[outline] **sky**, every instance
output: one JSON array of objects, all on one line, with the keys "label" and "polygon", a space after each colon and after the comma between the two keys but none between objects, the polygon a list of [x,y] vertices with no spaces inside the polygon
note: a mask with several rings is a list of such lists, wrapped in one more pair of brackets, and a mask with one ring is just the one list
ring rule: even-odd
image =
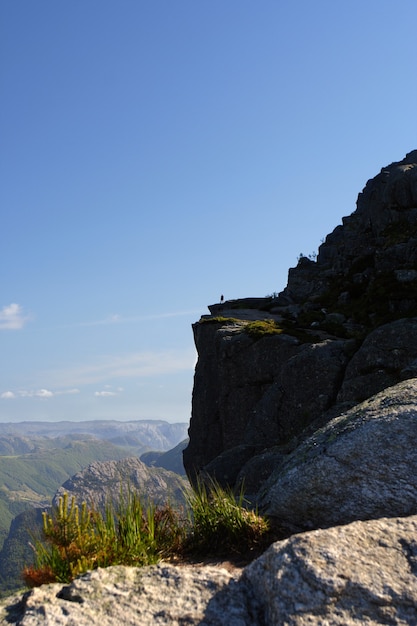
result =
[{"label": "sky", "polygon": [[249,0],[0,0],[0,296],[0,422],[112,419],[156,419],[185,423],[190,417],[195,358],[192,326],[223,293],[226,299],[269,295],[286,287],[288,269],[296,265],[299,254],[313,254],[327,234],[355,209],[357,194],[381,168],[417,148],[416,1]]}]

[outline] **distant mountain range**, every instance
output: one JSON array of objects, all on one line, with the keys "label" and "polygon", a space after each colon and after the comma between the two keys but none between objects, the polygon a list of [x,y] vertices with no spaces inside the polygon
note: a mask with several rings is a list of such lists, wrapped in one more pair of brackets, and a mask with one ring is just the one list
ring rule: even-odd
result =
[{"label": "distant mountain range", "polygon": [[34,422],[30,421],[14,423],[0,423],[0,439],[5,437],[22,436],[27,438],[40,437],[56,438],[60,436],[77,434],[88,435],[119,445],[137,449],[136,454],[149,450],[165,451],[171,449],[187,437],[188,422],[172,423],[161,420],[145,420],[127,421],[105,420],[88,421]]}]

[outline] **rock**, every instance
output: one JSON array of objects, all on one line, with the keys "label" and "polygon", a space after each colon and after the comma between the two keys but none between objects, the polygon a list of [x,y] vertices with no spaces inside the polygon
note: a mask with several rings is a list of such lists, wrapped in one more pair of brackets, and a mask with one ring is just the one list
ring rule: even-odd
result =
[{"label": "rock", "polygon": [[94,462],[65,482],[57,491],[54,498],[54,504],[56,505],[59,497],[66,493],[70,496],[74,496],[80,505],[83,501],[103,509],[109,501],[118,502],[122,491],[125,495],[128,489],[138,493],[147,500],[151,500],[156,504],[163,504],[169,501],[173,503],[184,503],[184,490],[188,484],[179,475],[159,467],[155,468],[149,467],[135,457],[115,461]]},{"label": "rock", "polygon": [[337,400],[341,402],[346,401],[353,403],[361,402],[365,399],[394,384],[399,380],[416,376],[413,365],[417,355],[417,318],[399,320],[381,326],[369,334],[362,345],[352,357],[346,369],[344,379],[339,392]]},{"label": "rock", "polygon": [[260,507],[270,515],[305,529],[310,528],[327,527],[360,519],[369,519],[390,516],[405,516],[417,513],[417,456],[414,451],[417,438],[417,379],[410,379],[387,389],[345,413],[335,418],[295,449],[277,471],[273,473],[264,485],[259,499]]},{"label": "rock", "polygon": [[[222,475],[219,455],[242,446],[254,446],[254,456],[267,449],[303,439],[303,431],[323,416],[338,413],[338,407],[347,403],[351,406],[400,381],[417,375],[417,208],[417,149],[401,160],[383,168],[379,174],[369,181],[358,197],[356,210],[327,236],[314,259],[301,256],[296,267],[289,270],[287,287],[279,294],[269,298],[233,300],[209,307],[212,316],[205,316],[192,327],[198,356],[195,373],[189,446],[184,450],[184,465],[191,482],[203,471],[233,486],[233,478],[239,475],[238,467],[231,473]],[[280,327],[281,333],[251,337],[245,330],[255,320],[262,322],[270,318]]]},{"label": "rock", "polygon": [[127,624],[141,626],[167,625],[174,626],[205,624],[210,625],[221,624],[250,626],[248,619],[247,601],[240,588],[232,584],[234,578],[225,570],[213,567],[175,567],[168,564],[143,568],[116,566],[105,569],[97,569],[75,580],[69,585],[56,584],[42,586],[31,591],[4,610],[1,623],[12,623],[22,626],[44,626],[73,625],[79,626]]},{"label": "rock", "polygon": [[283,624],[294,626],[328,625],[337,626],[375,626],[381,624],[411,625],[417,623],[417,516],[354,522],[348,525],[301,533],[273,544],[263,555],[240,572],[229,573],[224,569],[212,566],[176,566],[165,564],[140,569],[118,566],[89,572],[68,585],[56,584],[43,586],[21,595],[8,598],[0,603],[0,623],[24,626],[78,626],[126,624],[133,626],[175,625],[226,626],[265,626]]},{"label": "rock", "polygon": [[244,445],[240,445],[225,451],[216,457],[212,462],[207,464],[204,469],[200,474],[203,480],[205,476],[209,477],[209,484],[211,479],[214,479],[218,484],[225,488],[236,483],[239,474],[242,468],[259,450],[254,446]]},{"label": "rock", "polygon": [[296,535],[288,539],[274,544],[256,561],[245,569],[241,583],[247,583],[255,597],[262,600],[262,612],[258,624],[302,626],[320,625],[339,626],[394,624],[405,625],[417,624],[417,517],[382,519],[374,521],[358,522],[325,530],[319,530]]}]

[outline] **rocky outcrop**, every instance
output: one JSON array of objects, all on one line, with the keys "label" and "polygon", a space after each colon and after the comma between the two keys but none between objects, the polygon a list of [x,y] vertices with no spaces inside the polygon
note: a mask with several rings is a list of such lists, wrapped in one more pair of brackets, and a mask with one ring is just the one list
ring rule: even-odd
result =
[{"label": "rocky outcrop", "polygon": [[408,625],[417,624],[417,516],[405,518],[379,519],[298,534],[274,544],[258,559],[243,570],[231,572],[211,566],[174,566],[167,564],[140,569],[117,566],[90,572],[67,585],[47,585],[8,599],[0,605],[0,623],[24,626],[89,626],[94,623],[106,626],[122,623],[141,626],[167,625],[234,626],[263,626],[275,624],[290,624],[294,626],[325,624],[340,626],[393,624]]},{"label": "rocky outcrop", "polygon": [[[258,489],[264,477],[281,465],[281,458],[326,422],[382,390],[403,380],[417,376],[417,153],[416,149],[400,161],[383,168],[377,176],[369,181],[358,197],[356,210],[326,237],[315,259],[301,257],[296,268],[290,269],[286,288],[275,297],[231,301],[209,307],[211,313],[192,326],[199,359],[195,373],[189,445],[184,452],[184,465],[191,480],[208,473],[225,484],[237,486],[249,478],[253,489]],[[253,476],[255,466],[258,474]]]},{"label": "rocky outcrop", "polygon": [[176,503],[184,503],[184,491],[186,483],[181,476],[162,468],[151,468],[135,457],[115,461],[94,462],[65,482],[57,491],[54,498],[54,504],[57,504],[59,497],[66,493],[80,504],[84,501],[97,507],[103,509],[109,501],[118,502],[122,492],[125,496],[128,490],[139,494],[145,500],[149,500],[156,504],[163,504],[169,501]]}]

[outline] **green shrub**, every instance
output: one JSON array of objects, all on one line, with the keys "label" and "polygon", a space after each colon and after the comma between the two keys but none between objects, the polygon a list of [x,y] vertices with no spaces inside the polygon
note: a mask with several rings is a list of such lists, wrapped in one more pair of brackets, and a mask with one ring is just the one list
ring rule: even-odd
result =
[{"label": "green shrub", "polygon": [[210,480],[208,486],[201,481],[197,483],[196,489],[188,494],[188,501],[191,511],[191,531],[187,538],[186,550],[200,554],[220,555],[231,552],[242,554],[258,546],[269,530],[269,523],[255,512],[244,507],[245,501],[243,491],[236,497],[231,489],[223,489],[215,480]]}]

